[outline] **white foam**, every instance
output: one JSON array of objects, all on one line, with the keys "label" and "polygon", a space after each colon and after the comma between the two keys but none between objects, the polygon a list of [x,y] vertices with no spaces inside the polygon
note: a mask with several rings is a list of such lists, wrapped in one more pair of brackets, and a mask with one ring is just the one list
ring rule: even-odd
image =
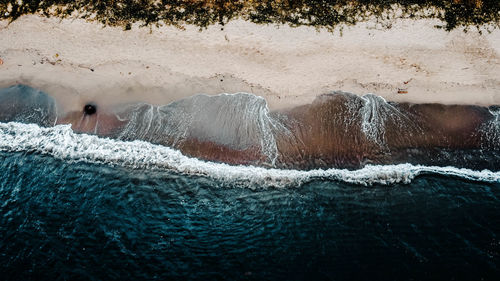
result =
[{"label": "white foam", "polygon": [[33,152],[50,155],[57,158],[72,161],[82,161],[94,163],[101,163],[136,168],[154,168],[170,170],[182,173],[205,176],[222,181],[250,187],[273,186],[277,187],[296,186],[315,179],[323,179],[336,180],[363,185],[405,183],[409,183],[417,176],[423,174],[434,174],[451,175],[475,181],[494,182],[500,182],[500,172],[493,172],[488,170],[476,171],[451,167],[437,167],[406,164],[375,166],[367,166],[361,169],[353,171],[342,169],[314,170],[306,171],[271,169],[249,166],[233,166],[225,164],[208,162],[185,156],[178,151],[170,148],[141,141],[133,141],[129,142],[97,137],[97,136],[74,133],[69,125],[63,125],[47,128],[43,128],[33,124],[12,123],[0,123],[0,151],[17,152]]},{"label": "white foam", "polygon": [[422,132],[418,125],[410,118],[396,107],[388,103],[383,97],[373,94],[367,94],[360,97],[364,103],[363,107],[360,109],[361,121],[361,129],[367,139],[381,146],[385,145],[386,141],[385,131],[386,123],[390,120],[403,131],[411,135],[412,131]]},{"label": "white foam", "polygon": [[500,149],[500,108],[493,109],[489,108],[491,109],[489,110],[493,117],[490,121],[485,123],[481,126],[479,130],[484,138],[485,144],[491,146],[496,149]]}]

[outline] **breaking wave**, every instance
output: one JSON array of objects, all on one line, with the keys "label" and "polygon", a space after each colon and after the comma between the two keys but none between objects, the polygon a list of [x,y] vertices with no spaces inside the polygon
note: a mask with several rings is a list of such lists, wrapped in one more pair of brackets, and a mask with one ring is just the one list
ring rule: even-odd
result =
[{"label": "breaking wave", "polygon": [[251,188],[266,187],[279,187],[296,186],[316,179],[340,181],[368,186],[376,184],[388,185],[398,183],[410,183],[415,177],[425,174],[434,174],[459,177],[467,180],[487,182],[500,182],[500,172],[493,172],[488,170],[478,171],[462,168],[427,166],[407,164],[389,165],[368,165],[358,170],[336,169],[319,169],[306,171],[296,170],[274,169],[250,166],[236,166],[220,163],[209,162],[185,156],[177,150],[143,141],[127,141],[117,140],[73,132],[70,125],[60,125],[46,128],[33,124],[25,124],[14,122],[0,124],[0,150],[7,152],[16,152],[37,153],[47,155],[67,161],[79,161],[121,166],[130,168],[149,169],[162,169],[185,174],[206,176],[217,180]]}]

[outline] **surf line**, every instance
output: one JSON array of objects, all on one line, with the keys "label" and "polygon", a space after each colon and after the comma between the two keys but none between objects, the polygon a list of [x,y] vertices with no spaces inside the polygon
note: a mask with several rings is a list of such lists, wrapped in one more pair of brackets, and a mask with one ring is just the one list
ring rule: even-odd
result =
[{"label": "surf line", "polygon": [[0,150],[7,152],[33,152],[50,156],[67,161],[80,161],[92,163],[116,165],[126,167],[144,169],[144,168],[165,169],[181,173],[205,176],[221,181],[249,187],[282,187],[299,186],[307,182],[317,179],[327,179],[368,186],[376,184],[389,185],[399,183],[409,183],[419,175],[428,174],[437,174],[457,177],[469,180],[485,182],[500,182],[500,172],[493,172],[488,170],[476,171],[468,169],[452,167],[425,166],[408,164],[386,165],[369,165],[357,170],[342,169],[290,170],[258,167],[209,162],[185,156],[179,151],[171,148],[142,141],[123,141],[100,137],[92,135],[74,133],[69,125],[61,125],[46,128],[33,124],[11,123],[0,123]]}]

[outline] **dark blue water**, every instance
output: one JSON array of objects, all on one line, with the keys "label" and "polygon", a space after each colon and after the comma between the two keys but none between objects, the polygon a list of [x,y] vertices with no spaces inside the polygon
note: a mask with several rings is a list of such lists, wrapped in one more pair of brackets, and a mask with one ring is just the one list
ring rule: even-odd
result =
[{"label": "dark blue water", "polygon": [[200,177],[182,175],[171,172],[140,170],[85,163],[71,163],[39,154],[0,152],[0,277],[5,280],[150,279],[233,280],[414,280],[429,279],[452,280],[498,280],[500,273],[500,183],[470,182],[459,178],[427,175],[418,177],[407,185],[361,187],[333,181],[314,181],[301,186],[280,189],[274,188],[248,189]]}]

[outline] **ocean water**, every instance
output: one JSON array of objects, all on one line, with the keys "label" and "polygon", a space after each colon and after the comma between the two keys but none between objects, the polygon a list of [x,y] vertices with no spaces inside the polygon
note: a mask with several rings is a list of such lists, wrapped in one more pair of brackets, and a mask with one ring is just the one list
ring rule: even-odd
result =
[{"label": "ocean water", "polygon": [[226,179],[184,173],[165,168],[135,167],[61,158],[55,154],[27,150],[12,152],[3,147],[0,157],[0,276],[5,280],[96,280],[109,279],[272,280],[417,280],[428,279],[451,280],[497,280],[500,274],[500,182],[493,180],[472,180],[466,176],[427,173],[415,176],[410,182],[386,184],[375,183],[367,186],[345,182],[337,179],[319,178],[283,187],[246,185]]},{"label": "ocean water", "polygon": [[500,125],[498,107],[394,104],[374,95],[358,96],[342,92],[321,96],[312,104],[282,112],[269,111],[264,99],[248,94],[208,96],[199,95],[161,106],[139,104],[103,109],[97,104],[97,115],[64,111],[50,95],[26,86],[20,85],[0,90],[0,280],[429,280],[500,280]]}]

